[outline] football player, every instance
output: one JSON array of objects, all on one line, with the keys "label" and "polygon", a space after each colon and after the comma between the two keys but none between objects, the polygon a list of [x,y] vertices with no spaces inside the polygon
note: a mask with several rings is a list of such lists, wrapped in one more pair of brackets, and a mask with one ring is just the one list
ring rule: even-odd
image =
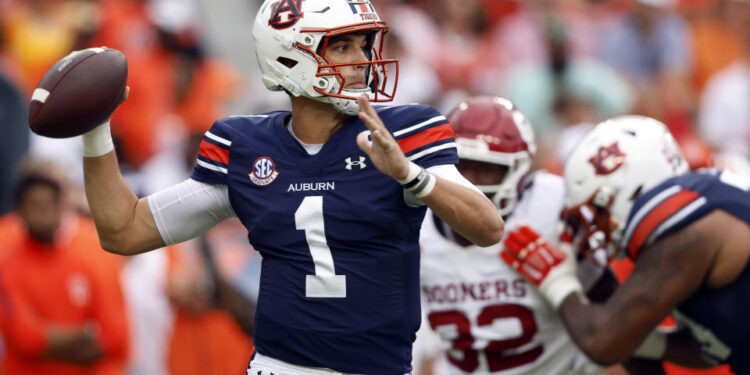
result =
[{"label": "football player", "polygon": [[[648,345],[656,352],[661,351],[673,360],[688,365],[729,363],[735,373],[742,374],[750,372],[750,326],[744,322],[750,312],[750,274],[747,264],[750,253],[750,192],[750,181],[728,171],[706,170],[687,172],[688,167],[676,143],[664,124],[649,118],[637,116],[622,116],[600,123],[587,135],[572,153],[565,165],[566,215],[567,228],[563,235],[563,245],[556,247],[528,227],[510,232],[506,238],[503,258],[539,288],[540,293],[557,309],[572,338],[589,357],[602,364],[616,363],[628,357],[666,315],[672,313],[680,325],[686,328],[702,351],[702,356],[680,356],[679,351],[671,353],[663,336],[650,336]],[[568,241],[578,245],[595,258],[625,254],[635,261],[634,271],[605,304],[590,303],[580,294],[581,286],[575,275],[574,255]]]},{"label": "football player", "polygon": [[[499,246],[477,247],[455,232],[437,216],[428,211],[422,230],[420,242],[422,246],[421,280],[423,304],[428,325],[437,333],[446,356],[450,374],[599,374],[603,369],[589,361],[571,341],[555,311],[539,293],[498,256]],[[549,239],[557,238],[559,216],[564,206],[564,185],[562,177],[540,171],[529,175],[536,148],[533,131],[525,116],[507,100],[499,97],[476,97],[459,104],[448,116],[456,134],[460,172],[490,198],[504,218],[508,231],[523,224],[529,225]],[[600,276],[603,269],[589,266],[587,276],[590,284]]]},{"label": "football player", "polygon": [[499,242],[503,234],[503,220],[490,201],[458,173],[456,148],[450,123],[432,107],[421,105],[374,108],[371,103],[391,100],[396,86],[397,61],[382,58],[383,34],[388,30],[369,0],[267,0],[261,5],[253,27],[256,54],[267,89],[288,92],[293,110],[226,118],[215,122],[202,141],[196,167],[189,180],[146,198],[137,199],[120,177],[107,124],[84,136],[84,164],[87,195],[103,247],[119,254],[134,254],[192,238],[221,221],[236,215],[248,230],[250,242],[263,256],[261,281],[253,335],[256,352],[247,372],[254,374],[405,374],[411,370],[411,348],[420,320],[419,283],[419,229],[428,206],[455,231],[483,247]]}]

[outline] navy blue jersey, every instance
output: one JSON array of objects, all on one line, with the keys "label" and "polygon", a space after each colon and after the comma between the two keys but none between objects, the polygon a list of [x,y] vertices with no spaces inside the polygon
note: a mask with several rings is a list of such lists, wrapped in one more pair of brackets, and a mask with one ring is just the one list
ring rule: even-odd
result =
[{"label": "navy blue jersey", "polygon": [[[357,117],[352,117],[327,141],[318,154],[310,156],[285,128],[291,117],[291,112],[274,112],[262,115],[226,118],[215,123],[204,138],[192,178],[207,183],[227,185],[232,206],[247,230],[250,242],[263,257],[254,336],[256,350],[262,354],[297,365],[323,367],[343,372],[373,374],[404,374],[411,370],[411,346],[420,323],[419,268],[419,232],[426,208],[406,205],[402,186],[393,179],[379,172],[356,143],[356,136],[367,128]],[[430,106],[412,105],[395,107],[375,107],[409,159],[425,167],[458,163],[452,128],[445,118]]]},{"label": "navy blue jersey", "polygon": [[[672,178],[637,198],[630,212],[623,243],[629,255],[635,259],[644,247],[696,221],[717,209],[723,210],[750,225],[750,183],[734,173],[715,170],[703,170]],[[750,374],[750,325],[746,322],[750,314],[750,271],[747,267],[730,286],[719,289],[701,288],[678,305],[674,315],[677,320],[688,327],[706,355],[717,363],[729,363],[736,374]]]}]

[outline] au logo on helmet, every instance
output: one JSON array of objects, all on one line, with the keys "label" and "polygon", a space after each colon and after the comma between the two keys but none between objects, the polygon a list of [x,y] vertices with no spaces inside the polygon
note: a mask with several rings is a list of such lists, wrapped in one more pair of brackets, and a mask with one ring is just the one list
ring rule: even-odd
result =
[{"label": "au logo on helmet", "polygon": [[285,29],[290,27],[297,23],[305,15],[301,10],[302,2],[306,0],[280,0],[272,5],[273,9],[269,21],[270,26],[276,29]]},{"label": "au logo on helmet", "polygon": [[588,161],[594,166],[596,174],[600,175],[604,175],[612,173],[621,167],[625,161],[626,154],[620,150],[618,142],[614,142],[612,145],[600,147],[597,153]]}]

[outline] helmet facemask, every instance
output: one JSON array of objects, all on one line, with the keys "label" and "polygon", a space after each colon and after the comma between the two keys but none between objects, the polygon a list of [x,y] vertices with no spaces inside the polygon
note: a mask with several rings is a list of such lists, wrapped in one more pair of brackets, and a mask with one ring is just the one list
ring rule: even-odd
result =
[{"label": "helmet facemask", "polygon": [[612,205],[614,201],[614,196],[606,187],[598,190],[590,199],[581,204],[565,208],[561,214],[562,229],[561,234],[561,241],[569,243],[579,250],[579,255],[590,258],[593,264],[603,268],[607,267],[610,259],[620,256],[621,252],[620,240],[622,236],[622,224],[613,218],[612,211]]},{"label": "helmet facemask", "polygon": [[[398,76],[398,61],[394,59],[382,59],[382,53],[384,41],[388,28],[383,21],[330,29],[323,31],[316,29],[303,29],[301,33],[322,34],[319,38],[320,42],[315,51],[298,43],[298,47],[305,51],[316,59],[318,66],[313,83],[314,90],[322,95],[318,100],[329,102],[340,112],[353,115],[358,112],[356,98],[365,94],[371,102],[388,102],[393,100],[395,93]],[[369,60],[343,63],[334,63],[325,55],[331,40],[347,34],[364,34],[368,37],[364,53]],[[366,88],[358,89],[346,89],[347,82],[343,74],[339,71],[340,67],[352,67],[365,65]],[[389,70],[394,72],[394,83],[389,82]]]}]

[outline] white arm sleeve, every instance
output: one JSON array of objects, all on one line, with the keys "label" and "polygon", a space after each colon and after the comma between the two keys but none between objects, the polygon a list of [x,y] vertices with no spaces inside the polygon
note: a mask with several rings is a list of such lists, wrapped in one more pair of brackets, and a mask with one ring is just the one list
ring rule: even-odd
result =
[{"label": "white arm sleeve", "polygon": [[148,196],[148,203],[158,229],[165,244],[170,245],[188,240],[201,234],[222,221],[237,216],[230,204],[228,194],[228,189],[226,185],[201,183],[193,179],[189,179],[172,187]]},{"label": "white arm sleeve", "polygon": [[[427,168],[426,170],[436,176],[451,182],[471,189],[484,196],[482,192],[462,175],[461,175],[455,165],[449,164],[445,164],[443,165],[438,165]],[[411,192],[404,190],[404,198],[406,203],[411,206],[420,206],[425,204],[422,201],[414,196]]]},{"label": "white arm sleeve", "polygon": [[484,196],[484,194],[475,186],[462,175],[458,170],[455,165],[449,164],[442,165],[438,165],[427,168],[426,170],[436,176],[446,180],[471,189],[474,190],[481,195]]}]

